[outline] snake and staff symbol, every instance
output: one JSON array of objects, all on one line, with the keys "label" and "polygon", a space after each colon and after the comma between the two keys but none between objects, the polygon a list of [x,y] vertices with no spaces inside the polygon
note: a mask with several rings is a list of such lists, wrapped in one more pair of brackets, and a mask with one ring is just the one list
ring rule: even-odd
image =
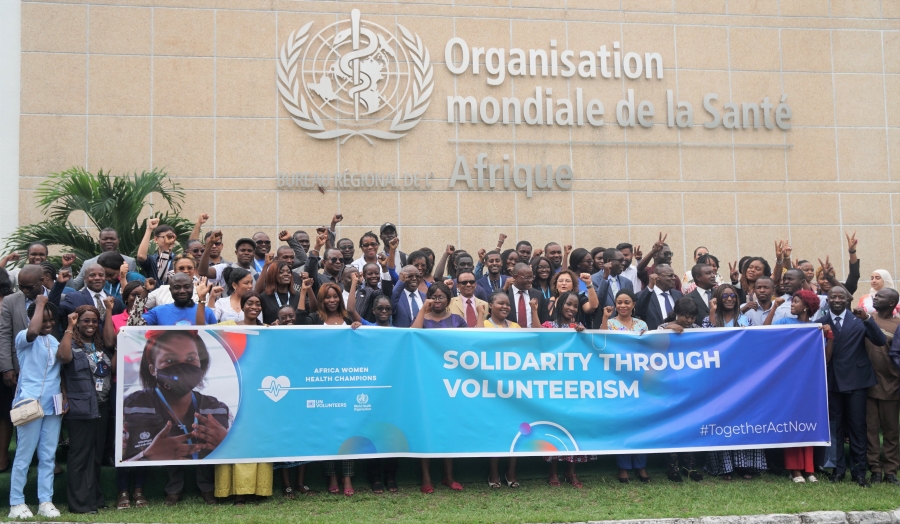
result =
[{"label": "snake and staff symbol", "polygon": [[[362,25],[360,11],[354,8],[350,15],[351,28],[337,32],[328,47],[340,57],[315,81],[307,84],[309,89],[328,103],[340,97],[340,92],[344,89],[352,101],[355,120],[359,120],[362,106],[362,115],[373,114],[383,107],[384,99],[378,84],[384,79],[391,60],[396,58],[396,52],[381,33],[377,33]],[[340,54],[339,49],[349,41],[351,50]]]}]

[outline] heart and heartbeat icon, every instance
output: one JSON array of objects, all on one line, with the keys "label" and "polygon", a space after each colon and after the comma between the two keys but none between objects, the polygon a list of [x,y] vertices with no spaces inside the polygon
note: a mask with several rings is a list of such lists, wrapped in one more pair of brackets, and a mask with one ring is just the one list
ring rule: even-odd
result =
[{"label": "heart and heartbeat icon", "polygon": [[271,376],[267,376],[262,381],[260,391],[264,392],[264,394],[274,402],[277,402],[285,397],[292,388],[290,388],[290,381],[288,377],[284,376],[275,377]]}]

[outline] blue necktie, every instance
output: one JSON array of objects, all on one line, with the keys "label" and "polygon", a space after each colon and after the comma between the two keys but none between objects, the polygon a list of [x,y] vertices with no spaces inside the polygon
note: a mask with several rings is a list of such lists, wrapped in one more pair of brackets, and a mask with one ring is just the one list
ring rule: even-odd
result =
[{"label": "blue necktie", "polygon": [[417,292],[410,292],[411,304],[411,316],[414,321],[419,311]]},{"label": "blue necktie", "polygon": [[669,315],[673,312],[673,309],[669,299],[669,293],[667,292],[663,292],[662,295],[664,299],[666,314]]},{"label": "blue necktie", "polygon": [[835,330],[834,328],[835,334],[836,336],[840,334],[841,328],[841,317],[836,317],[834,318],[834,322]]}]

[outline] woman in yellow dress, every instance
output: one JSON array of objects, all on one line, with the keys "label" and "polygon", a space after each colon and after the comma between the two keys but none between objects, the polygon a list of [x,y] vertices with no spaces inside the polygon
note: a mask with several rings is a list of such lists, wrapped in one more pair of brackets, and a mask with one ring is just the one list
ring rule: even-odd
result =
[{"label": "woman in yellow dress", "polygon": [[[221,464],[215,466],[215,498],[225,498],[234,495],[234,505],[244,505],[247,501],[247,496],[268,497],[273,495],[273,463],[243,463],[241,464]],[[236,322],[232,320],[219,323],[218,325],[238,325],[257,326],[261,325],[260,317],[262,310],[262,304],[259,294],[255,292],[248,292],[241,297],[240,306],[243,312],[243,320]],[[205,278],[196,286],[201,305],[205,305],[205,298],[210,292],[210,287]],[[222,291],[222,287],[217,287],[212,290],[209,301],[214,303]]]}]

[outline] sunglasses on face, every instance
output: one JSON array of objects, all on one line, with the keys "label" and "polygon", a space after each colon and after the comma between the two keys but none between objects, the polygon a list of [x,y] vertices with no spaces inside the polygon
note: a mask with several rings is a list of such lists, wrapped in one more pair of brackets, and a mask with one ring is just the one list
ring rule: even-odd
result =
[{"label": "sunglasses on face", "polygon": [[332,264],[336,264],[342,262],[340,261],[342,260],[337,257],[332,257],[329,259]]},{"label": "sunglasses on face", "polygon": [[378,247],[379,244],[369,242],[371,243],[366,243],[362,244],[362,247],[365,248]]},{"label": "sunglasses on face", "polygon": [[201,248],[194,248],[196,249],[191,249],[190,252],[194,254],[203,254],[205,250]]},{"label": "sunglasses on face", "polygon": [[221,247],[223,244],[223,242],[219,241],[221,242],[213,242],[211,245],[215,247]]},{"label": "sunglasses on face", "polygon": [[20,283],[19,288],[20,290],[25,291],[30,291],[34,289],[38,285],[29,285],[31,286],[25,285],[21,285]]},{"label": "sunglasses on face", "polygon": [[271,245],[271,241],[256,241],[256,244],[259,245]]},{"label": "sunglasses on face", "polygon": [[735,299],[736,297],[736,295],[732,293],[726,293],[722,295],[723,300],[724,299]]},{"label": "sunglasses on face", "polygon": [[461,280],[457,282],[457,284],[462,286],[475,285],[477,281],[473,280]]},{"label": "sunglasses on face", "polygon": [[378,306],[374,308],[374,311],[381,312],[391,312],[393,307],[389,306]]}]

